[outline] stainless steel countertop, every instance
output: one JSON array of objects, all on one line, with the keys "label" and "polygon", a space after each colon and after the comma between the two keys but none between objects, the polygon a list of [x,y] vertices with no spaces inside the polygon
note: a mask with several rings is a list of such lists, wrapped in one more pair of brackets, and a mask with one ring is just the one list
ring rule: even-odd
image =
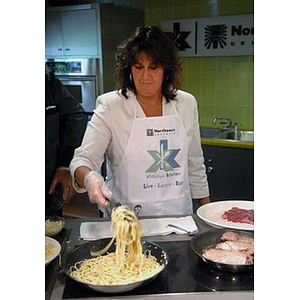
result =
[{"label": "stainless steel countertop", "polygon": [[[199,299],[200,296],[202,300],[210,300],[214,299],[219,300],[254,300],[254,291],[233,291],[231,292],[227,291],[221,292],[218,291],[214,292],[177,293],[169,294],[142,295],[136,296],[135,295],[125,296],[120,295],[116,297],[112,296],[108,297],[97,297],[87,298],[93,300],[98,299],[137,299],[135,300],[143,299],[147,299],[150,297],[166,300],[171,299],[181,300],[185,299]],[[65,251],[71,250],[76,246],[86,242],[86,241],[79,239],[79,231],[81,222],[88,222],[97,221],[95,222],[107,221],[107,219],[93,218],[85,218],[83,219],[66,219],[65,229],[70,230],[70,235],[66,243],[66,247]],[[191,240],[192,236],[184,235],[170,234],[172,235],[149,237],[143,238],[147,241],[152,242],[177,241],[186,241]],[[49,300],[53,300],[62,299],[64,288],[64,283],[59,280],[57,277]],[[204,232],[213,228],[201,220],[197,215],[193,215],[196,225],[198,226],[199,232]],[[76,300],[88,300],[85,298],[76,298]]]}]

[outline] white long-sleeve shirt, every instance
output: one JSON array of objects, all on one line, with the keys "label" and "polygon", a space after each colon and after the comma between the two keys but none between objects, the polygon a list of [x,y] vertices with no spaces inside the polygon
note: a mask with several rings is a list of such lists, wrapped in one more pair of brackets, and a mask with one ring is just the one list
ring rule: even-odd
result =
[{"label": "white long-sleeve shirt", "polygon": [[[81,146],[75,150],[74,156],[71,162],[70,168],[73,179],[75,170],[80,166],[84,166],[97,171],[101,168],[104,158],[105,152],[109,160],[111,171],[114,172],[120,163],[128,143],[134,118],[137,99],[134,93],[128,92],[128,99],[124,98],[119,92],[115,91],[100,95],[96,101],[96,108],[91,120],[88,124]],[[189,142],[189,149],[188,168],[190,189],[192,198],[203,198],[209,196],[209,191],[205,169],[203,153],[201,148],[198,117],[197,103],[195,98],[190,94],[184,91],[178,90],[176,100],[172,100],[178,114],[187,133]],[[165,98],[163,98],[163,116],[174,114],[171,103],[167,103]],[[137,118],[143,118],[147,117],[138,103],[137,110]],[[80,188],[74,183],[75,188],[77,192],[86,192],[84,188]]]}]

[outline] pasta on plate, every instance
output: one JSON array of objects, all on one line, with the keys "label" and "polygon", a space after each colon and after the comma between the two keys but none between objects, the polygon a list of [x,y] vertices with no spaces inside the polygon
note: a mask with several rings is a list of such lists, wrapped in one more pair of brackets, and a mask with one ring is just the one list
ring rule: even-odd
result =
[{"label": "pasta on plate", "polygon": [[49,260],[54,254],[56,249],[55,246],[56,245],[50,244],[46,244],[45,247],[45,261]]}]

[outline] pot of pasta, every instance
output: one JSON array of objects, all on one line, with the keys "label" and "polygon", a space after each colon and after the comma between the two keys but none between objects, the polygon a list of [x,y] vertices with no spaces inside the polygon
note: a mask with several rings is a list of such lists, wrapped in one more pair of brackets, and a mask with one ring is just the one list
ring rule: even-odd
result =
[{"label": "pot of pasta", "polygon": [[147,283],[153,280],[164,270],[168,263],[168,255],[161,247],[153,243],[141,241],[142,231],[141,225],[134,212],[124,205],[113,209],[111,221],[114,231],[114,235],[112,239],[103,239],[85,243],[75,248],[66,255],[63,266],[65,272],[71,279],[81,283],[97,291],[108,293],[120,293],[129,291]]}]

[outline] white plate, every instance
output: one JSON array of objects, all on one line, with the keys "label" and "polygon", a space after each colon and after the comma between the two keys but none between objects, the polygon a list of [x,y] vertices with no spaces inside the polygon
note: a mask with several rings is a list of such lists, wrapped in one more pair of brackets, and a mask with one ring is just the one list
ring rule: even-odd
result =
[{"label": "white plate", "polygon": [[235,229],[246,230],[254,230],[254,224],[237,223],[225,220],[221,217],[224,212],[231,209],[233,207],[237,207],[243,209],[254,209],[254,201],[238,201],[240,200],[228,201],[224,200],[224,201],[213,202],[202,206],[197,209],[197,214],[202,220],[211,225],[215,227],[219,227]]},{"label": "white plate", "polygon": [[58,256],[61,250],[61,246],[55,239],[45,236],[45,245],[51,244],[55,246],[55,250],[53,254],[50,256],[48,260],[45,260],[45,264],[46,266],[53,260]]}]

